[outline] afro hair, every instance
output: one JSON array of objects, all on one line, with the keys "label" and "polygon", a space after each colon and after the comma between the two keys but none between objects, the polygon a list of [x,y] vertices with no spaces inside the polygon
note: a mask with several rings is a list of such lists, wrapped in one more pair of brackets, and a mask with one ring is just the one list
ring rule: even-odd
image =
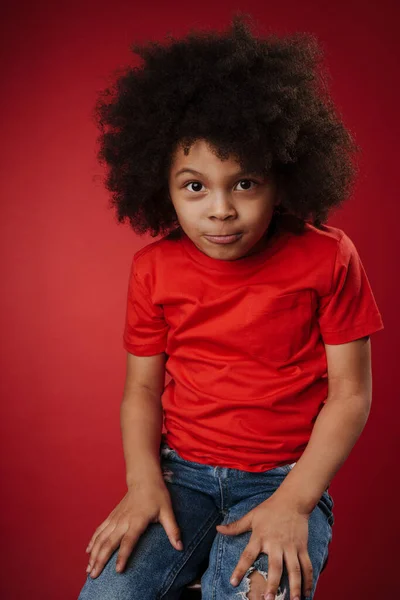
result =
[{"label": "afro hair", "polygon": [[322,68],[323,53],[314,35],[298,32],[279,37],[276,33],[255,37],[245,22],[246,13],[236,13],[226,33],[191,30],[184,39],[176,39],[168,34],[166,44],[152,41],[129,47],[142,58],[144,64],[114,71],[115,79],[98,96],[93,115],[100,130],[98,159],[108,167],[104,185],[112,193],[110,207],[115,207],[119,223],[128,219],[133,230],[140,235],[149,232],[152,237],[179,231],[179,223],[169,194],[168,175],[174,150],[181,144],[187,154],[192,142],[206,138],[221,160],[233,155],[245,171],[271,173],[279,185],[281,201],[275,208],[275,222],[295,222],[298,231],[303,231],[306,220],[319,228],[327,221],[330,210],[348,197],[358,171],[354,155],[360,149],[343,123],[328,92],[328,74]]}]

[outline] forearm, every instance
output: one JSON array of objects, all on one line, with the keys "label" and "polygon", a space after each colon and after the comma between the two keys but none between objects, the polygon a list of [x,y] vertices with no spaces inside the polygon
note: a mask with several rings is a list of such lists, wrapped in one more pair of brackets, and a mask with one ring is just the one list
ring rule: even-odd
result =
[{"label": "forearm", "polygon": [[368,400],[361,396],[343,396],[328,399],[316,419],[312,433],[306,448],[294,467],[288,474],[278,489],[278,493],[290,498],[299,509],[305,512],[311,512],[337,472],[345,461],[360,435],[367,421],[370,408]]},{"label": "forearm", "polygon": [[130,390],[129,395],[124,396],[121,404],[120,413],[121,430],[126,468],[126,480],[129,488],[133,483],[151,477],[161,477],[161,471],[159,453],[163,419],[161,399],[154,398],[154,394],[145,388],[138,388],[134,390]]}]

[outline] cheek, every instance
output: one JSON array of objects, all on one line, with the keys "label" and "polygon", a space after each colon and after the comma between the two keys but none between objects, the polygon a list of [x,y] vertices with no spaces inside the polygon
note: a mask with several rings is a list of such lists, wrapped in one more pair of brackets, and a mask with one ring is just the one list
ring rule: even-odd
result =
[{"label": "cheek", "polygon": [[238,209],[241,213],[243,217],[255,223],[261,221],[264,223],[270,219],[273,213],[275,206],[272,197],[263,195],[259,196],[259,197],[252,199],[252,201],[238,205]]},{"label": "cheek", "polygon": [[252,207],[252,211],[246,211],[242,216],[242,220],[248,224],[249,228],[253,231],[255,236],[262,236],[265,232],[269,225],[272,219],[274,208],[269,206],[268,207],[262,206],[256,207]]},{"label": "cheek", "polygon": [[191,226],[196,226],[203,217],[200,205],[200,203],[195,204],[195,203],[186,202],[181,204],[178,203],[175,208],[178,217],[181,223],[185,223]]}]

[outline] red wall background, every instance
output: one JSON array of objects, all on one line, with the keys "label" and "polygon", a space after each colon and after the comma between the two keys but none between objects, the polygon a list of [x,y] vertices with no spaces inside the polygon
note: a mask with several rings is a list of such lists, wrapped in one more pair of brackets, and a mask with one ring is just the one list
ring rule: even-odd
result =
[{"label": "red wall background", "polygon": [[1,105],[1,244],[2,248],[1,343],[1,527],[2,555],[1,597],[5,600],[70,600],[77,597],[86,576],[86,545],[95,529],[125,493],[125,475],[119,424],[119,408],[125,376],[125,355],[122,338],[129,267],[133,252],[154,239],[141,238],[115,220],[101,182],[101,169],[95,158],[96,129],[90,115],[98,90],[105,87],[110,71],[131,61],[129,45],[132,41],[185,35],[190,26],[225,28],[235,8],[249,11],[262,25],[283,33],[299,30],[314,32],[320,39],[332,77],[331,93],[364,151],[357,188],[345,207],[332,216],[329,223],[345,230],[357,246],[384,320],[385,330],[372,337],[374,394],[371,414],[363,434],[331,485],[335,518],[329,565],[318,582],[318,600],[393,598],[398,551],[398,446],[399,395],[396,376],[399,331],[395,311],[398,288],[398,191],[397,187],[398,161],[398,36],[394,1],[367,2],[343,0],[334,3],[288,0],[284,3],[231,2],[175,3],[92,2],[71,0],[52,3],[12,2],[3,11],[1,39],[3,66]]}]

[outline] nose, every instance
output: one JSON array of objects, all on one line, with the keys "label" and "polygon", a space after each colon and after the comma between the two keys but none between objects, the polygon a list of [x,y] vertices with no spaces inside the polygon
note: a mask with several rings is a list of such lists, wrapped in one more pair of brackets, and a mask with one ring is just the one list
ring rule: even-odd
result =
[{"label": "nose", "polygon": [[216,195],[211,203],[211,207],[209,213],[209,218],[216,218],[220,220],[224,220],[228,218],[235,217],[237,216],[237,212],[235,208],[229,195],[223,194]]}]

